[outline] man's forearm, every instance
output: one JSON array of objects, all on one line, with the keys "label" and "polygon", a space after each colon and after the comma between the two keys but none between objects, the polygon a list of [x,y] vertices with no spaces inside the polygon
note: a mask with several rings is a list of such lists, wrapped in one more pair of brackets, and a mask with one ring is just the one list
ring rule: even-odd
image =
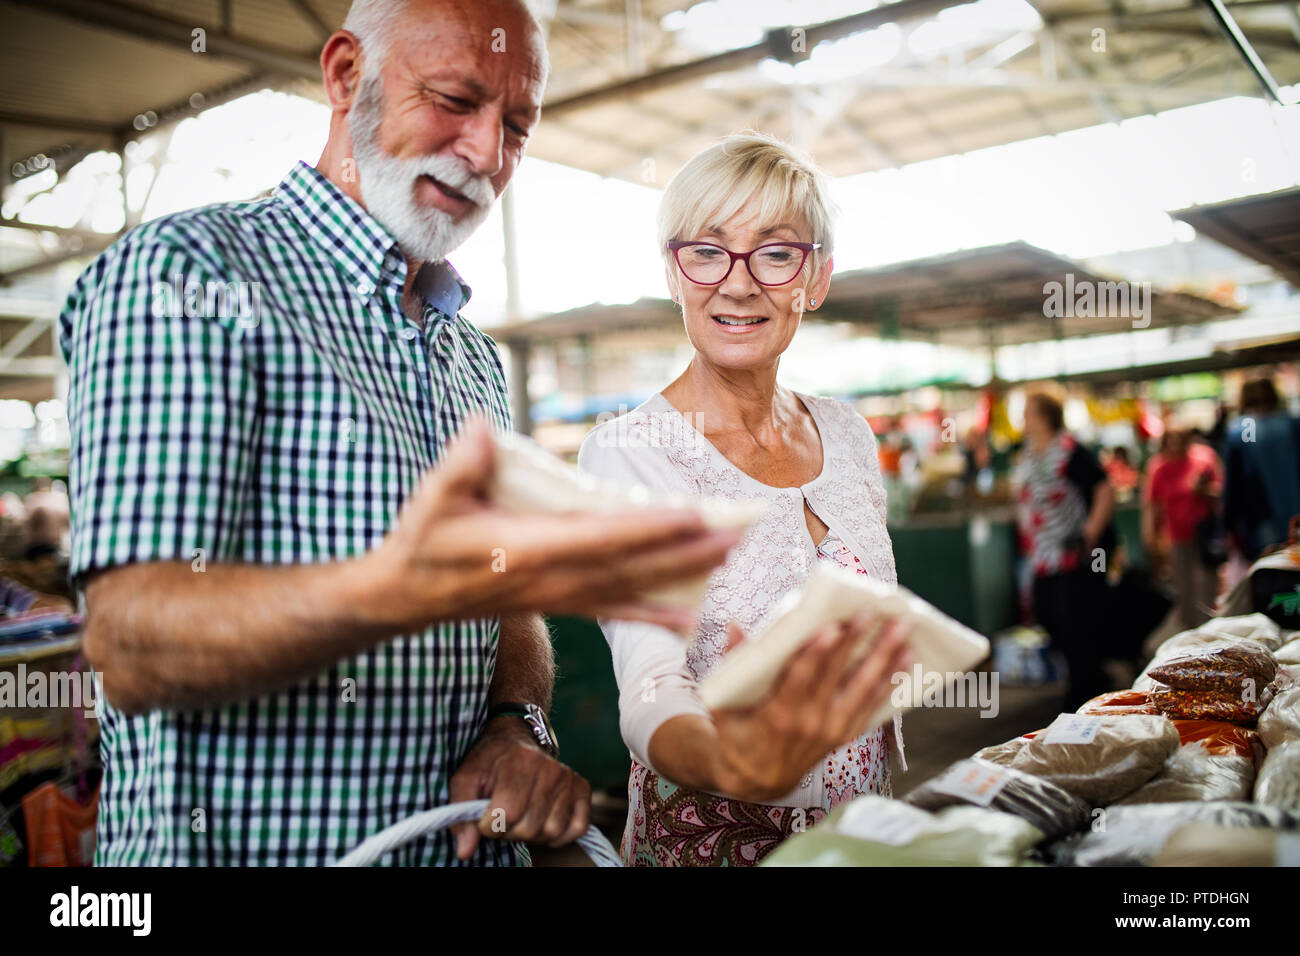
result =
[{"label": "man's forearm", "polygon": [[114,705],[128,712],[216,705],[284,687],[400,632],[391,623],[382,621],[368,567],[360,559],[309,565],[274,567],[209,564],[202,572],[181,561],[131,565],[106,571],[92,579],[86,589],[88,618],[84,645],[93,668],[104,673],[104,693]]},{"label": "man's forearm", "polygon": [[549,713],[555,674],[553,652],[548,630],[542,617],[537,614],[515,614],[502,616],[496,664],[489,697],[490,704],[512,701],[536,704]]}]

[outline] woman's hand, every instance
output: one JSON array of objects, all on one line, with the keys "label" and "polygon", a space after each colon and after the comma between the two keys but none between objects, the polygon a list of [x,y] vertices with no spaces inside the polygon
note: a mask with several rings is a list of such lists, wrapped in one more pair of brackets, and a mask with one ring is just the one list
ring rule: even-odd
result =
[{"label": "woman's hand", "polygon": [[[760,704],[747,709],[715,711],[714,789],[749,802],[763,802],[787,794],[827,754],[863,734],[872,715],[885,703],[892,689],[891,676],[910,665],[905,625],[866,614],[821,629],[788,663],[771,692]],[[863,642],[879,629],[883,631],[867,653],[862,655]],[[733,623],[729,629],[730,647],[744,637]]]}]

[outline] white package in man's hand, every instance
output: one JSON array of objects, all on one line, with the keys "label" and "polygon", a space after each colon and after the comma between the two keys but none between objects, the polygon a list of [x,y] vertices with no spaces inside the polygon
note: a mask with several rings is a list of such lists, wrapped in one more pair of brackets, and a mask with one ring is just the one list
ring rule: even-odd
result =
[{"label": "white package in man's hand", "polygon": [[[646,509],[687,508],[698,510],[707,526],[716,530],[745,528],[762,516],[771,505],[765,500],[740,500],[672,495],[652,491],[642,486],[627,485],[582,472],[548,452],[532,439],[516,434],[497,433],[494,437],[497,468],[488,491],[489,500],[504,509],[524,512],[625,514]],[[708,575],[657,589],[644,595],[648,602],[695,610],[705,596]]]},{"label": "white package in man's hand", "polygon": [[911,628],[907,639],[914,662],[912,670],[898,675],[889,700],[873,716],[869,727],[875,728],[921,699],[923,688],[914,686],[918,672],[923,685],[931,683],[937,673],[945,683],[988,657],[989,640],[949,617],[902,586],[873,580],[847,569],[820,564],[814,570],[801,588],[785,596],[747,639],[727,654],[719,665],[700,682],[698,689],[702,701],[710,710],[743,708],[757,704],[770,690],[786,664],[816,631],[827,625],[847,619],[863,611],[872,612],[882,623],[899,618]]}]

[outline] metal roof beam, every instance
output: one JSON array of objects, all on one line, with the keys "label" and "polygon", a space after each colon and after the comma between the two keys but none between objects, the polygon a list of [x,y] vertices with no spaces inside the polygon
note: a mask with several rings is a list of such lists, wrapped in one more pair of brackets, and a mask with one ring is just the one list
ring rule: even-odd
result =
[{"label": "metal roof beam", "polygon": [[[544,105],[543,115],[553,116],[623,99],[722,72],[728,72],[756,64],[774,55],[774,40],[784,40],[785,31],[774,30],[759,43],[668,67],[560,98]],[[899,0],[864,12],[803,28],[803,38],[809,51],[823,41],[838,39],[874,28],[886,23],[934,15],[942,10],[968,4],[974,0]]]},{"label": "metal roof beam", "polygon": [[113,135],[117,130],[115,124],[105,121],[71,117],[61,118],[43,114],[32,114],[8,110],[0,111],[0,125],[22,126],[41,129],[60,130],[96,135]]},{"label": "metal roof beam", "polygon": [[[187,51],[191,48],[195,26],[122,4],[103,0],[9,0],[14,3],[102,29],[139,39],[146,39]],[[264,69],[317,81],[321,80],[320,66],[316,59],[289,50],[273,48],[238,38],[220,30],[205,28],[206,53],[214,56],[238,60],[256,65]]]},{"label": "metal roof beam", "polygon": [[1203,0],[1204,5],[1223,33],[1226,41],[1234,48],[1267,96],[1280,105],[1287,105],[1276,81],[1236,21],[1224,6],[1221,0]]}]

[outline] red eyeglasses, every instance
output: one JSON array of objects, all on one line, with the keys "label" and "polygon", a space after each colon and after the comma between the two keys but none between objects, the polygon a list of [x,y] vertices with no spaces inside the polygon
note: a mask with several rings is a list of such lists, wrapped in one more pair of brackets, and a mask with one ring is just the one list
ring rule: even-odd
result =
[{"label": "red eyeglasses", "polygon": [[698,285],[711,286],[721,284],[730,274],[736,261],[743,261],[753,280],[763,287],[778,287],[789,283],[799,274],[809,254],[821,248],[821,243],[811,243],[784,241],[762,245],[746,253],[738,253],[714,243],[674,239],[666,244],[682,272],[690,281]]}]

